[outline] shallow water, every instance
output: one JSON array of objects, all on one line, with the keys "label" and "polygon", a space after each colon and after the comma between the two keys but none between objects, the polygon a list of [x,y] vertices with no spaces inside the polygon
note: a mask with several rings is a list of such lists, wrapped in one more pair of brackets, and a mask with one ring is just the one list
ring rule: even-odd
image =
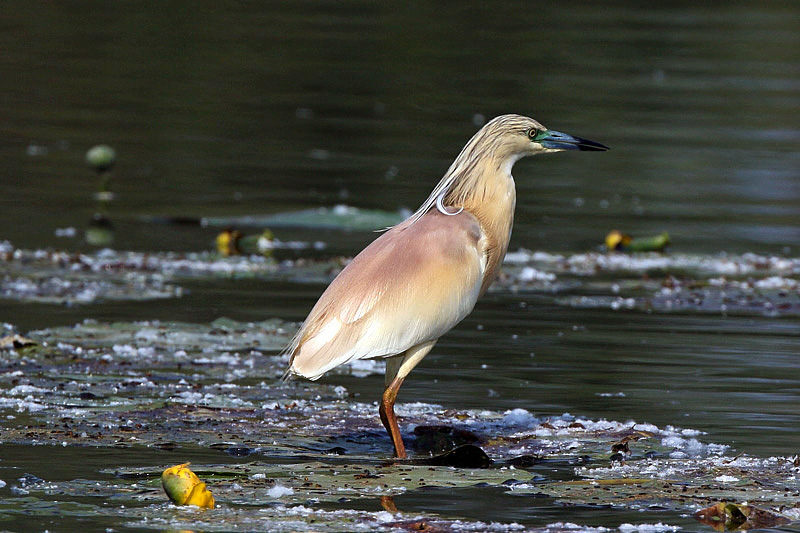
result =
[{"label": "shallow water", "polygon": [[[550,127],[610,145],[608,153],[564,153],[523,160],[515,168],[518,202],[511,250],[527,249],[503,267],[510,277],[498,283],[464,322],[442,340],[402,387],[399,402],[502,413],[520,407],[542,419],[562,415],[698,429],[702,443],[725,445],[730,456],[792,456],[800,451],[800,314],[798,310],[800,177],[797,55],[800,13],[793,2],[747,2],[708,8],[676,5],[643,10],[636,3],[543,5],[533,10],[510,6],[452,5],[444,19],[439,6],[289,4],[282,6],[195,4],[191,11],[169,3],[152,10],[126,2],[91,8],[56,5],[5,10],[0,45],[0,99],[4,143],[0,147],[0,240],[8,250],[86,252],[84,267],[46,268],[36,261],[2,260],[1,320],[23,335],[84,322],[182,321],[207,326],[221,316],[246,323],[274,319],[302,321],[337,265],[259,272],[263,260],[245,258],[222,269],[183,270],[157,254],[211,251],[219,220],[238,222],[246,233],[262,229],[241,219],[340,204],[395,214],[419,205],[470,135],[488,118],[507,111],[532,115]],[[178,454],[146,446],[127,448],[7,444],[11,428],[40,423],[44,415],[2,403],[5,427],[0,457],[1,498],[36,517],[30,526],[57,530],[55,499],[85,504],[82,498],[13,492],[18,473],[30,473],[48,481],[110,480],[103,467],[148,467],[189,460],[205,465],[227,462],[229,455],[186,444]],[[402,512],[539,527],[558,521],[611,528],[628,521],[699,527],[684,511],[640,511],[555,503],[552,499],[513,496],[498,487],[411,491],[394,499]],[[82,162],[86,149],[101,141],[115,146],[120,157],[111,182],[115,251],[153,252],[153,268],[89,267],[120,260],[85,243],[81,236],[95,210],[96,178]],[[276,222],[272,230],[280,240],[310,243],[308,248],[275,250],[277,260],[351,256],[375,236],[368,231]],[[611,228],[642,236],[668,231],[673,241],[667,255],[626,260],[594,256]],[[343,385],[354,402],[375,402],[384,379],[378,372],[331,374],[319,382],[320,394]],[[102,512],[89,504],[67,519],[120,530],[152,528],[138,516]],[[260,360],[264,371],[232,379],[239,386],[278,379],[270,361],[274,349]],[[378,462],[388,454],[388,442],[375,418],[372,448],[362,460]],[[322,509],[380,512],[378,500],[320,504]],[[534,473],[559,478],[575,476],[571,465],[560,464]],[[8,375],[0,383],[6,397],[21,399]],[[173,512],[156,507],[147,511],[152,518],[174,519]],[[23,529],[25,518],[3,514],[11,529]],[[257,404],[258,388],[235,393]],[[228,379],[209,370],[204,383]],[[75,228],[75,236],[58,237],[56,229]],[[171,369],[161,378],[168,384],[179,379]],[[8,369],[17,363],[4,351],[0,354]]]}]

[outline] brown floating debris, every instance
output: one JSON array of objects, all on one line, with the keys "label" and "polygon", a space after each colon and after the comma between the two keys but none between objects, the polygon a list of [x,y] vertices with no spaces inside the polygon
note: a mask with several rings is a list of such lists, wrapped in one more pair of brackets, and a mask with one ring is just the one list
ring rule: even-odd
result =
[{"label": "brown floating debris", "polygon": [[698,511],[693,515],[696,520],[713,528],[717,531],[739,531],[772,527],[784,525],[791,522],[788,518],[772,512],[749,505],[726,502],[721,502]]},{"label": "brown floating debris", "polygon": [[6,350],[23,348],[30,346],[35,346],[39,343],[30,339],[23,337],[18,334],[11,334],[0,338],[0,349]]}]

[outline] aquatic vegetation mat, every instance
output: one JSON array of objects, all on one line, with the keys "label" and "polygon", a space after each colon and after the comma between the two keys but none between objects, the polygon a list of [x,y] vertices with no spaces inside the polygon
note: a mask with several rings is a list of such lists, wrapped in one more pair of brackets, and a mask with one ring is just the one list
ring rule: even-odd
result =
[{"label": "aquatic vegetation mat", "polygon": [[644,253],[631,254],[590,252],[570,255],[536,252],[522,249],[507,255],[500,284],[514,291],[535,290],[554,293],[555,303],[571,307],[654,312],[687,312],[743,315],[800,316],[800,258],[744,254],[739,256]]},{"label": "aquatic vegetation mat", "polygon": [[[600,506],[625,512],[647,511],[638,525],[619,520],[613,531],[673,531],[690,523],[703,528],[691,515],[724,502],[756,508],[752,516],[773,516],[775,526],[800,521],[800,461],[796,456],[760,458],[732,454],[726,446],[704,442],[701,431],[632,421],[594,420],[572,415],[536,416],[529,411],[447,410],[428,403],[402,403],[397,410],[413,459],[401,462],[390,461],[391,444],[378,420],[376,406],[353,397],[345,387],[300,381],[279,381],[288,360],[279,352],[294,331],[294,325],[275,320],[249,324],[221,318],[209,324],[150,322],[103,323],[89,320],[73,326],[20,333],[7,330],[0,348],[0,448],[48,445],[75,464],[87,461],[80,477],[60,475],[58,462],[34,475],[0,457],[0,519],[11,525],[38,516],[97,516],[134,529],[190,528],[207,530],[314,531],[611,531],[607,527],[557,523],[492,523],[450,515],[447,511],[423,514],[403,512],[402,498],[477,490],[511,502],[524,498],[578,508]],[[161,486],[164,469],[188,460],[217,503],[213,509],[171,505]],[[487,462],[462,463],[455,450],[480,450]],[[382,371],[378,365],[360,369],[363,375]]]},{"label": "aquatic vegetation mat", "polygon": [[[669,313],[680,312],[772,316],[800,316],[800,259],[750,254],[709,256],[650,253],[631,254],[594,252],[566,255],[520,249],[507,255],[500,277],[491,287],[491,291],[531,292],[546,295],[556,304],[571,307]],[[239,279],[288,280],[301,283],[327,283],[344,267],[350,259],[341,257],[322,259],[279,259],[259,255],[225,257],[210,251],[182,254],[170,252],[154,253],[128,252],[106,249],[91,253],[74,253],[50,250],[23,250],[4,242],[0,244],[0,299],[55,304],[89,304],[105,301],[146,300],[182,297],[187,284],[204,279]]]},{"label": "aquatic vegetation mat", "polygon": [[53,304],[89,304],[106,301],[147,300],[181,297],[184,293],[183,283],[201,279],[232,279],[255,278],[274,280],[326,281],[343,268],[345,258],[333,258],[323,261],[312,261],[303,259],[279,261],[262,255],[227,257],[209,251],[184,254],[171,252],[151,253],[118,251],[105,249],[90,253],[82,253],[53,250],[27,250],[15,248],[6,242],[0,242],[0,299]]}]

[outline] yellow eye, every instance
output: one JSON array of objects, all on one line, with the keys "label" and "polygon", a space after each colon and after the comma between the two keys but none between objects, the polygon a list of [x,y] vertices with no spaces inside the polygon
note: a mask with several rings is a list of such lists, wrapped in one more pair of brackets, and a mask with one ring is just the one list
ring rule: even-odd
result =
[{"label": "yellow eye", "polygon": [[536,128],[532,128],[527,131],[527,135],[530,140],[532,141],[536,140],[536,136],[540,133]]}]

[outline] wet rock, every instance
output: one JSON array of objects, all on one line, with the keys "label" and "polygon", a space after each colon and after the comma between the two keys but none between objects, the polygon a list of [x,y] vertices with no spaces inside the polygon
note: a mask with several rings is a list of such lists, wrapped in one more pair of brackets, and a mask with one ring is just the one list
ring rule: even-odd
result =
[{"label": "wet rock", "polygon": [[415,439],[413,445],[416,450],[420,452],[426,452],[432,454],[440,454],[466,444],[472,444],[479,441],[479,437],[471,431],[455,428],[451,426],[435,425],[424,425],[420,426],[416,426],[414,430]]},{"label": "wet rock", "polygon": [[493,462],[480,447],[468,444],[457,447],[443,454],[428,458],[415,460],[415,464],[423,464],[435,466],[449,466],[459,468],[488,468]]},{"label": "wet rock", "polygon": [[30,473],[26,473],[19,477],[18,480],[20,487],[25,488],[35,485],[39,484],[44,483],[43,479]]},{"label": "wet rock", "polygon": [[235,457],[245,457],[250,455],[253,451],[252,449],[245,446],[231,446],[227,448],[226,447],[225,452],[229,455]]},{"label": "wet rock", "polygon": [[506,464],[517,467],[522,468],[528,468],[533,466],[541,462],[541,459],[532,455],[521,455],[512,458],[506,461]]},{"label": "wet rock", "polygon": [[348,451],[344,448],[339,446],[335,446],[325,451],[326,454],[331,455],[346,455]]}]

